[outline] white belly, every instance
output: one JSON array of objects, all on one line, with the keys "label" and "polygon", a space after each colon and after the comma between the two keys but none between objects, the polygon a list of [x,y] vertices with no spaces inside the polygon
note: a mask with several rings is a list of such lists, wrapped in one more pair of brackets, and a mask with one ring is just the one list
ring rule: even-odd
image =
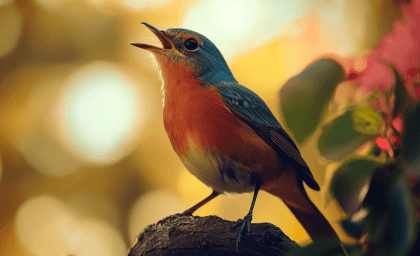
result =
[{"label": "white belly", "polygon": [[255,187],[255,177],[246,172],[241,169],[241,164],[237,161],[227,156],[222,156],[213,154],[208,151],[199,148],[190,140],[188,154],[181,157],[181,160],[188,170],[201,181],[216,191],[221,192],[231,192],[236,193],[253,192]]}]

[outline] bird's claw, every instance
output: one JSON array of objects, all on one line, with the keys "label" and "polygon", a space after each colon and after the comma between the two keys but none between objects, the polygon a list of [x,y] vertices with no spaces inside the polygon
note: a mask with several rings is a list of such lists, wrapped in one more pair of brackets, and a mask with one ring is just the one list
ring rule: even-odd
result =
[{"label": "bird's claw", "polygon": [[160,220],[156,223],[156,228],[160,227],[159,226],[159,225],[163,226],[166,221],[167,223],[168,219],[170,223],[172,215],[167,217],[166,217]]},{"label": "bird's claw", "polygon": [[189,208],[188,210],[186,210],[181,214],[187,216],[192,216],[192,211],[191,213]]},{"label": "bird's claw", "polygon": [[187,210],[182,213],[178,213],[173,215],[168,216],[160,220],[156,223],[156,228],[158,228],[160,224],[162,227],[164,224],[165,223],[169,221],[169,222],[173,221],[171,220],[177,217],[184,216],[192,216],[192,214],[187,211],[189,210]]},{"label": "bird's claw", "polygon": [[239,244],[241,241],[243,234],[243,232],[246,225],[247,229],[247,235],[250,233],[251,229],[252,214],[250,213],[249,213],[243,218],[245,219],[240,219],[235,223],[232,224],[232,228],[236,228],[237,226],[241,225],[238,237],[236,241],[236,247],[237,253],[239,250]]}]

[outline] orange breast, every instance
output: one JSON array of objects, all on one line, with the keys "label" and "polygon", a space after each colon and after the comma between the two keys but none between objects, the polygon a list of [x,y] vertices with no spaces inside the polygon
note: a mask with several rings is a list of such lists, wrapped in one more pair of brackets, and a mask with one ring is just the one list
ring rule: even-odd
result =
[{"label": "orange breast", "polygon": [[[199,80],[194,79],[194,72],[185,68],[182,63],[171,62],[170,65],[161,63],[162,73],[162,77],[164,81],[164,122],[166,130],[174,149],[181,158],[189,153],[189,141],[193,141],[198,147],[213,154],[223,155],[238,160],[241,164],[243,171],[260,173],[263,179],[271,175],[278,176],[278,171],[281,165],[281,161],[275,151],[253,130],[235,115],[228,110],[216,88],[211,86],[202,86]],[[196,146],[194,150],[198,150]]]}]

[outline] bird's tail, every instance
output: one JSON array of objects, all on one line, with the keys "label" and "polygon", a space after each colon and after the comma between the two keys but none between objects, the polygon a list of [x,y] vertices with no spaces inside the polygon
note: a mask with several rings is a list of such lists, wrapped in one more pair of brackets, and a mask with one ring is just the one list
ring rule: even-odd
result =
[{"label": "bird's tail", "polygon": [[[322,238],[334,238],[339,240],[337,234],[323,215],[312,202],[304,189],[302,181],[297,181],[293,170],[288,172],[286,168],[283,174],[278,180],[272,181],[272,184],[269,184],[263,189],[273,195],[278,197],[283,200],[302,225],[312,239],[315,240]],[[289,185],[296,182],[298,183],[295,185]]]},{"label": "bird's tail", "polygon": [[347,254],[338,236],[330,224],[323,215],[312,202],[308,197],[308,201],[312,206],[314,211],[310,212],[306,212],[291,205],[286,202],[285,203],[299,221],[310,236],[314,241],[321,239],[332,239],[329,242],[330,248],[327,255],[347,255]]},{"label": "bird's tail", "polygon": [[309,212],[303,211],[290,205],[285,201],[285,203],[302,225],[312,239],[315,240],[325,238],[333,238],[339,241],[338,236],[330,224],[323,215],[313,203],[308,199],[308,203],[314,208]]}]

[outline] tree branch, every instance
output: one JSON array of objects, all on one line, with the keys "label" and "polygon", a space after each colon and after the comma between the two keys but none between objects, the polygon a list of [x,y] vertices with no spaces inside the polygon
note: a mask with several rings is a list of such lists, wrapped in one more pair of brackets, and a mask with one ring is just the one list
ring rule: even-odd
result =
[{"label": "tree branch", "polygon": [[163,255],[209,255],[213,256],[218,255],[247,255],[251,256],[274,255],[283,255],[289,248],[298,247],[298,245],[288,237],[277,227],[269,223],[251,224],[251,233],[244,235],[239,246],[239,253],[236,252],[236,240],[238,236],[239,227],[231,229],[233,222],[224,220],[216,216],[212,216],[202,217],[177,214],[170,217],[170,221],[166,220],[163,225],[152,224],[147,227],[139,234],[129,252],[128,256]]}]

